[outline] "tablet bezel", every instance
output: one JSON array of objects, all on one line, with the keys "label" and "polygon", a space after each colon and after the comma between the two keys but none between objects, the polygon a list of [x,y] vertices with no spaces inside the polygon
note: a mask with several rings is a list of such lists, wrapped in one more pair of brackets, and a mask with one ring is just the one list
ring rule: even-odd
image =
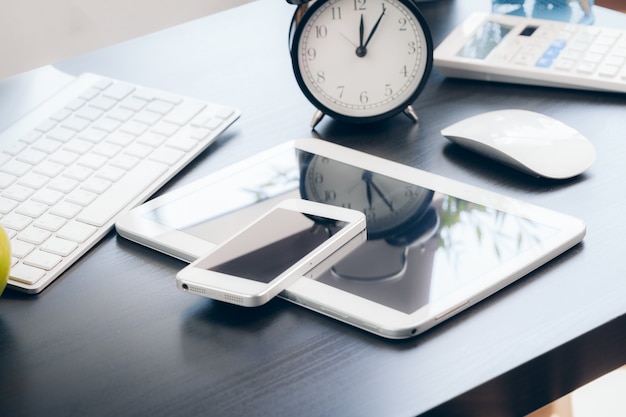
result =
[{"label": "tablet bezel", "polygon": [[478,204],[509,214],[553,227],[557,230],[550,238],[507,261],[454,292],[422,307],[410,315],[308,278],[301,278],[279,295],[297,304],[387,338],[405,338],[417,335],[501,289],[580,242],[586,233],[584,222],[576,218],[477,187],[318,139],[307,138],[288,142],[218,172],[178,190],[168,193],[133,210],[121,218],[117,226],[121,235],[130,239],[184,260],[192,261],[213,248],[216,243],[203,241],[181,231],[154,224],[141,216],[145,213],[190,193],[197,192],[213,182],[218,181],[264,159],[293,148],[306,152],[328,157],[338,161]]}]

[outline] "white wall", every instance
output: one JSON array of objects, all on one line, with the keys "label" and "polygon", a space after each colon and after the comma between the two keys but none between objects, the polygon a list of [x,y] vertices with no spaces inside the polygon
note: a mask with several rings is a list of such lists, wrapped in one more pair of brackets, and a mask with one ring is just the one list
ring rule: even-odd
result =
[{"label": "white wall", "polygon": [[59,61],[65,58],[178,24],[247,2],[252,0],[0,0],[0,80],[12,74]]}]

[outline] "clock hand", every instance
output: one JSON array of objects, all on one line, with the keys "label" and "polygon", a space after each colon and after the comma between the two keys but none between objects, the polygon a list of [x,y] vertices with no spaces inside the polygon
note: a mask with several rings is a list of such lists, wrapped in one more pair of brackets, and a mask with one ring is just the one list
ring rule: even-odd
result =
[{"label": "clock hand", "polygon": [[367,198],[369,206],[369,208],[372,208],[372,199],[373,201],[371,187],[371,182],[367,182],[367,190],[366,188],[367,194]]},{"label": "clock hand", "polygon": [[340,33],[341,36],[349,43],[355,48],[359,48],[358,47],[352,40],[348,38],[348,36],[343,33]]},{"label": "clock hand", "polygon": [[382,18],[384,15],[386,11],[384,4],[383,5],[383,9],[381,14],[376,22],[363,47],[366,48],[370,41],[373,35],[376,31],[380,23]]},{"label": "clock hand", "polygon": [[389,208],[392,212],[394,211],[393,206],[391,203],[377,185],[375,184],[371,178],[370,179],[369,184],[384,202]]},{"label": "clock hand", "polygon": [[365,181],[366,185],[366,191],[368,203],[370,208],[372,208],[372,188],[371,190],[372,182],[372,173],[368,171],[365,171],[362,176],[362,180]]},{"label": "clock hand", "polygon": [[361,14],[359,29],[359,47],[357,48],[364,48],[363,40],[364,38],[364,25],[363,14]]},{"label": "clock hand", "polygon": [[362,44],[357,48],[356,52],[357,56],[362,57],[366,55],[367,51],[366,49],[372,37],[376,31],[386,11],[384,4],[383,5],[383,9],[381,14],[377,20],[368,37],[364,44]]}]

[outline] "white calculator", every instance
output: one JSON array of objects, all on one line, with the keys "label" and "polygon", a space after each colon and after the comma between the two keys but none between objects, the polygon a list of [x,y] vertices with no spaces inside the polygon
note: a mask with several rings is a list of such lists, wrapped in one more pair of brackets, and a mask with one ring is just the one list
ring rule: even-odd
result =
[{"label": "white calculator", "polygon": [[434,55],[435,66],[446,76],[451,77],[556,87],[617,92],[626,92],[626,30],[614,29],[507,15],[484,13],[473,13],[436,48]]}]

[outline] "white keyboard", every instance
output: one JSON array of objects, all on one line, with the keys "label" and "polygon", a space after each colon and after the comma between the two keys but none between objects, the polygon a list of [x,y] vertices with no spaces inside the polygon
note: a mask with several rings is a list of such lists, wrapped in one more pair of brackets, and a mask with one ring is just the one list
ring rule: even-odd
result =
[{"label": "white keyboard", "polygon": [[434,53],[434,64],[444,75],[453,77],[568,88],[617,92],[626,92],[626,30],[583,25],[497,14],[476,13],[471,15],[438,46]]},{"label": "white keyboard", "polygon": [[237,109],[88,74],[84,74],[26,116],[0,134],[0,221],[10,238],[12,251],[12,262],[9,286],[30,293],[40,292],[113,228],[117,215],[144,201],[212,143],[240,114]]}]

